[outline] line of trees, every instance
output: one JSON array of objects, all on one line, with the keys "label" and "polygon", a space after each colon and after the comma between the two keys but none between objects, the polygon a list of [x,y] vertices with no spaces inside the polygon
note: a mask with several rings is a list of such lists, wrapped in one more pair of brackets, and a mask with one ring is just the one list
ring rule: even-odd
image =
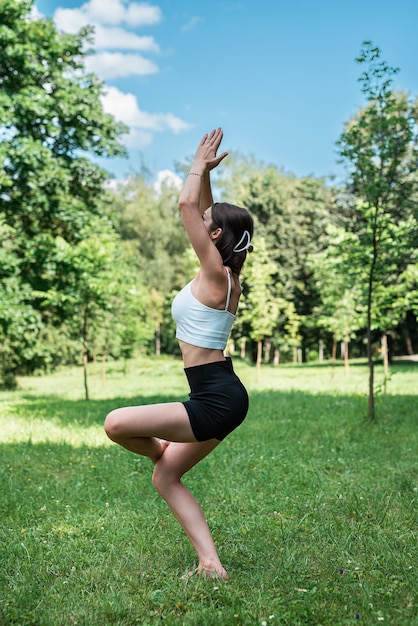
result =
[{"label": "line of trees", "polygon": [[[59,34],[50,20],[31,18],[32,1],[3,0],[0,42],[0,385],[11,388],[17,375],[68,363],[84,363],[86,394],[88,398],[87,365],[88,359],[128,358],[138,349],[171,353],[177,352],[169,306],[174,292],[191,276],[197,264],[185,237],[177,209],[177,189],[168,183],[157,191],[144,169],[110,191],[107,173],[95,164],[94,157],[124,154],[119,139],[125,129],[103,112],[100,100],[103,84],[83,66],[90,33],[87,28],[76,35]],[[367,354],[370,371],[369,415],[374,417],[373,364],[381,344],[386,355],[387,338],[398,341],[402,351],[412,352],[417,346],[418,288],[417,101],[392,89],[395,71],[381,59],[380,51],[367,41],[357,62],[365,68],[359,80],[367,103],[346,126],[337,144],[341,159],[347,164],[347,184],[343,187],[315,177],[299,178],[239,154],[231,155],[215,182],[220,195],[249,209],[256,222],[255,250],[248,260],[243,280],[244,297],[229,349],[251,356],[258,363],[335,356],[337,343],[342,343],[348,367],[349,344],[356,354]],[[177,165],[179,174],[187,169],[186,163]]]}]

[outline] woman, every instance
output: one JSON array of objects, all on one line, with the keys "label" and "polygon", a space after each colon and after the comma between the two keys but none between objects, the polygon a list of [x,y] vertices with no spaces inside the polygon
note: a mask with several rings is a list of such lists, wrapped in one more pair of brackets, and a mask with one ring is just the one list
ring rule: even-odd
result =
[{"label": "woman", "polygon": [[220,128],[204,136],[197,149],[193,165],[185,181],[179,200],[179,208],[187,234],[200,262],[200,269],[196,277],[175,297],[172,310],[187,377],[191,388],[190,401],[115,409],[106,417],[105,430],[110,439],[134,453],[150,457],[154,463],[153,484],[169,506],[188,536],[199,558],[198,568],[192,572],[209,577],[229,578],[221,563],[208,526],[199,504],[181,482],[182,476],[212,451],[222,439],[243,421],[248,409],[248,397],[245,389],[234,373],[230,359],[225,358],[224,351],[237,309],[241,291],[238,277],[248,251],[252,248],[253,220],[245,209],[224,203],[213,204],[209,173],[227,156],[226,152],[216,156],[224,134]]}]

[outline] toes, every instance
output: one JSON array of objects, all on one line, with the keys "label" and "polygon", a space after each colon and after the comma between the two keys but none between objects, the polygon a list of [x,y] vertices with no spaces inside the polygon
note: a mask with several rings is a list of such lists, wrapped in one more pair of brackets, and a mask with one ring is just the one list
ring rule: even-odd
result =
[{"label": "toes", "polygon": [[189,580],[191,577],[196,576],[209,579],[228,580],[229,577],[225,569],[222,567],[220,571],[203,567],[197,567],[197,568],[180,577],[183,580]]}]

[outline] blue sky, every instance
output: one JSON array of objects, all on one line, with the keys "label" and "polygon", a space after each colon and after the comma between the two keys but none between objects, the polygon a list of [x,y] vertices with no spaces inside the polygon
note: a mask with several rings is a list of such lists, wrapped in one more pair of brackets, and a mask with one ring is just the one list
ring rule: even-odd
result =
[{"label": "blue sky", "polygon": [[335,144],[346,122],[364,103],[359,84],[360,66],[354,62],[364,40],[370,40],[381,49],[383,57],[389,64],[401,68],[395,79],[395,87],[418,95],[418,2],[413,0],[261,0],[254,2],[243,0],[158,0],[146,3],[127,0],[35,0],[38,13],[53,18],[60,29],[73,32],[86,22],[96,26],[96,54],[89,59],[89,67],[103,79],[108,89],[104,107],[130,126],[131,133],[125,138],[130,158],[107,160],[103,165],[118,178],[139,170],[143,162],[155,175],[162,170],[173,170],[175,161],[181,161],[191,155],[204,132],[220,125],[224,130],[224,150],[237,150],[267,164],[271,163],[298,176],[340,176],[344,173],[337,161]]}]

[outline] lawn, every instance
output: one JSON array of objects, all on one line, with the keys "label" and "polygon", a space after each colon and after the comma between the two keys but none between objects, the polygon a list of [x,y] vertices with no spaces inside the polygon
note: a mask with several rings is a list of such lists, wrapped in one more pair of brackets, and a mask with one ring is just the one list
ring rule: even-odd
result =
[{"label": "lawn", "polygon": [[327,364],[265,366],[258,381],[254,367],[237,359],[234,366],[249,390],[251,405],[247,421],[184,479],[202,505],[230,578],[228,582],[181,577],[196,564],[195,554],[169,510],[151,486],[152,463],[119,448],[106,439],[102,425],[105,414],[119,405],[185,399],[187,392],[181,361],[164,357],[110,365],[105,386],[93,366],[90,373],[90,402],[83,399],[82,371],[68,368],[52,375],[20,379],[18,391],[0,393],[1,566],[0,575],[0,626],[88,626],[181,625],[210,626],[387,624],[391,626],[418,625],[418,544],[417,540],[418,454],[418,363],[396,363],[386,393],[379,393],[376,400],[376,422],[367,421],[367,369],[363,363],[352,364],[349,375]]}]

